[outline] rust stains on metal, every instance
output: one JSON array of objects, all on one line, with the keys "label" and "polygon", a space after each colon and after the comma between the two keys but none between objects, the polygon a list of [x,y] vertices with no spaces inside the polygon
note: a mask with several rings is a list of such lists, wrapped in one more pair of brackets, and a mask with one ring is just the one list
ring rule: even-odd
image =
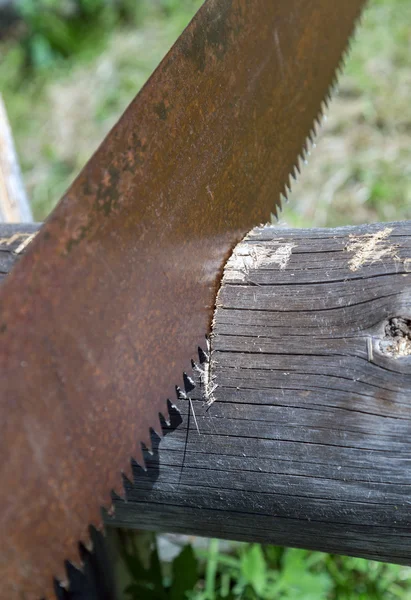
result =
[{"label": "rust stains on metal", "polygon": [[0,395],[1,505],[0,598],[35,600],[51,592],[52,575],[62,576],[63,559],[75,559],[78,540],[87,537],[87,524],[99,522],[99,506],[109,502],[109,490],[120,485],[120,473],[138,450],[139,441],[148,442],[149,427],[158,424],[158,411],[166,411],[166,403],[209,326],[222,267],[233,247],[253,225],[266,221],[278,201],[331,84],[363,1],[331,2],[327,0],[208,0],[68,191],[0,290]]}]

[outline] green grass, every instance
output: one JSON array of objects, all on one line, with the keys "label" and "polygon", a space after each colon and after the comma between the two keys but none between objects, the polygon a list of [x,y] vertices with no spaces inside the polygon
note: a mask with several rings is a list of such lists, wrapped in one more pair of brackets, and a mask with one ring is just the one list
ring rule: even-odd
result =
[{"label": "green grass", "polygon": [[[231,555],[218,553],[218,540],[211,540],[208,552],[196,554],[205,560],[205,573],[204,584],[200,581],[195,592],[190,595],[192,600],[213,600],[241,598],[245,600],[369,600],[409,598],[411,579],[410,570],[403,567],[388,565],[356,558],[338,557],[316,552],[293,549],[284,549],[273,546],[263,546],[256,544],[239,544]],[[212,562],[213,577],[211,585],[206,579]]]},{"label": "green grass", "polygon": [[[4,96],[12,125],[27,187],[37,220],[45,217],[193,15],[202,0],[164,0],[162,6],[148,0],[133,27],[91,28],[82,44],[65,57],[57,52],[51,55],[39,41],[34,68],[27,69],[27,47],[12,40],[0,46],[0,91]],[[380,220],[411,219],[411,4],[410,0],[373,0],[365,16],[340,83],[340,93],[331,104],[324,129],[283,214],[283,221],[296,226],[329,226]],[[161,598],[202,600],[271,598],[281,600],[390,600],[411,598],[411,572],[408,568],[345,557],[336,557],[316,552],[234,544],[229,552],[221,553],[218,541],[212,540],[207,550],[194,549],[195,558],[187,551],[183,557],[198,574],[188,596],[172,585],[173,577],[172,565],[162,565],[163,575],[156,572],[157,583],[128,573],[130,590],[123,598],[135,598],[143,584],[147,599],[154,588]]]},{"label": "green grass", "polygon": [[[0,46],[0,90],[4,95],[17,144],[27,188],[32,201],[36,218],[43,219],[57,201],[193,15],[202,0],[156,0],[142,0],[134,25],[114,28],[89,27],[86,40],[74,54],[65,59],[59,56],[34,70],[24,71],[27,49],[16,43]],[[295,226],[332,225],[411,218],[411,148],[409,142],[411,127],[411,104],[408,99],[411,81],[411,2],[407,0],[373,0],[364,18],[340,83],[340,94],[332,102],[323,131],[284,212],[284,221]]]},{"label": "green grass", "polygon": [[12,40],[0,46],[0,91],[3,95],[12,127],[27,189],[36,219],[44,219],[133,98],[193,16],[202,0],[140,0],[138,18],[133,26],[116,27],[109,32],[103,28],[90,26],[81,49],[65,58],[57,54],[43,65],[27,69],[27,51],[25,45]]},{"label": "green grass", "polygon": [[[127,584],[123,588],[122,600],[207,600],[405,600],[411,597],[411,572],[409,568],[355,558],[328,555],[320,552],[292,549],[285,549],[268,545],[232,543],[230,549],[220,550],[221,542],[216,539],[209,540],[206,548],[202,543],[184,544],[171,560],[160,562],[155,538],[144,533],[121,534],[125,544],[122,551],[127,570]],[[181,536],[174,536],[182,543]]]}]

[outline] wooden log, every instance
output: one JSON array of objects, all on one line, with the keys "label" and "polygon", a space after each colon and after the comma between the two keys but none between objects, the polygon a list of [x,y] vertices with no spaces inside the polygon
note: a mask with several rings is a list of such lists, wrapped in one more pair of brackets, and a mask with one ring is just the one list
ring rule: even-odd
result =
[{"label": "wooden log", "polygon": [[[125,480],[125,498],[114,497],[114,515],[105,515],[107,525],[209,536],[308,548],[411,565],[410,493],[411,489],[411,222],[330,229],[299,230],[270,227],[255,229],[238,245],[226,267],[215,314],[210,349],[204,348],[193,371],[181,381],[177,409],[171,408],[171,423],[163,427],[163,439],[152,433],[153,455],[144,450],[147,472],[133,462],[134,482]],[[15,256],[4,243],[0,251]]]},{"label": "wooden log", "polygon": [[8,223],[31,222],[33,219],[29,202],[25,190],[16,151],[13,140],[11,128],[8,120],[5,106],[0,93],[0,222]]},{"label": "wooden log", "polygon": [[[154,455],[146,454],[147,473],[134,464],[134,482],[125,482],[125,499],[116,498],[114,517],[106,517],[106,524],[307,548],[411,565],[411,286],[411,222],[330,229],[293,230],[270,227],[255,229],[235,250],[227,266],[218,299],[211,340],[210,359],[197,366],[192,374],[195,389],[186,377],[186,390],[177,401],[183,421],[160,442],[153,433]],[[189,397],[197,415],[189,412],[190,404]]]},{"label": "wooden log", "polygon": [[19,258],[24,252],[29,243],[33,239],[41,224],[37,223],[15,224],[9,223],[5,224],[0,222],[0,283],[10,271]]}]

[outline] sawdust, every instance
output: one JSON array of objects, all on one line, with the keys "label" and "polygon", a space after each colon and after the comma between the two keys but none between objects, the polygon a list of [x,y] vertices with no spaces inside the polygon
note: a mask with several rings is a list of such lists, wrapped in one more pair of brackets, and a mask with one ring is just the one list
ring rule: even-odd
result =
[{"label": "sawdust", "polygon": [[212,366],[212,356],[211,341],[208,337],[206,340],[207,344],[207,352],[202,351],[203,360],[199,363],[201,364],[193,363],[193,369],[198,373],[200,380],[204,404],[209,408],[216,400],[214,393],[218,387],[218,385],[214,383],[215,377],[211,372]]},{"label": "sawdust", "polygon": [[33,237],[33,234],[23,233],[15,233],[10,236],[11,237],[0,238],[0,245],[4,245],[9,246],[13,244],[18,241],[25,240],[30,237]]},{"label": "sawdust", "polygon": [[14,254],[20,254],[24,252],[29,244],[31,243],[34,238],[37,234],[37,232],[34,233],[29,235],[28,236],[28,237],[18,246],[14,252],[16,253]]},{"label": "sawdust", "polygon": [[248,248],[246,244],[240,244],[234,251],[227,264],[225,271],[224,279],[235,279],[238,281],[247,281],[251,271],[257,271],[258,269],[276,266],[281,270],[286,269],[296,244],[290,243],[285,243],[274,247],[269,247],[265,244],[260,246],[255,244]]},{"label": "sawdust", "polygon": [[390,257],[399,260],[397,253],[397,245],[388,244],[386,241],[394,229],[387,227],[373,234],[369,234],[360,237],[350,236],[351,240],[346,247],[346,251],[354,253],[353,257],[349,260],[349,267],[351,271],[357,271],[365,265]]}]

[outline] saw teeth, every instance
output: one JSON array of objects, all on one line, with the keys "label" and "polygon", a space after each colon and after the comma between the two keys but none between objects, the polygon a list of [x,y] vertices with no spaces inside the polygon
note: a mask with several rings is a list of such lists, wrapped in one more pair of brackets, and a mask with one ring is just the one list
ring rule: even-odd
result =
[{"label": "saw teeth", "polygon": [[[107,598],[112,597],[113,589],[113,580],[102,573],[106,568],[109,558],[105,542],[104,534],[93,527],[89,527],[89,533],[92,549],[87,548],[83,543],[79,543],[79,554],[82,566],[78,567],[69,561],[65,561],[66,580],[62,581],[54,580],[54,589],[57,600],[72,600],[75,598],[91,600],[93,598],[97,598],[96,593],[104,593]],[[98,598],[103,597],[99,594]]]},{"label": "saw teeth", "polygon": [[161,419],[161,413],[158,413],[157,417],[156,422],[152,427],[153,432],[160,440],[163,436],[163,429]]},{"label": "saw teeth", "polygon": [[151,455],[153,455],[155,451],[156,448],[158,448],[160,442],[163,436],[162,435],[162,430],[159,434],[154,427],[150,427],[150,445],[151,451],[149,450]]},{"label": "saw teeth", "polygon": [[320,123],[322,127],[325,119],[326,120],[326,113],[328,109],[328,104],[327,104],[325,99],[324,99],[321,104],[321,111],[319,115]]},{"label": "saw teeth", "polygon": [[118,501],[120,501],[124,499],[118,494],[117,493],[113,488],[110,493],[111,500],[113,504]]},{"label": "saw teeth", "polygon": [[84,559],[86,558],[90,551],[88,551],[85,545],[81,542],[79,544],[79,553],[81,561],[84,563]]},{"label": "saw teeth", "polygon": [[316,132],[318,136],[322,126],[322,115],[320,112],[315,119]]},{"label": "saw teeth", "polygon": [[310,136],[310,140],[312,145],[312,148],[315,147],[316,138],[317,138],[316,122],[314,120],[313,126],[311,130]]},{"label": "saw teeth", "polygon": [[[352,45],[352,39],[350,39],[335,72],[330,85],[321,104],[319,112],[314,119],[312,128],[309,132],[294,166],[293,166],[279,197],[280,203],[274,205],[272,214],[278,222],[278,211],[282,210],[281,204],[288,201],[288,195],[291,191],[293,182],[297,180],[310,153],[309,149],[310,145],[315,145],[315,140],[326,119],[332,97],[338,89],[338,81],[339,75],[343,70]],[[136,455],[139,460],[131,458],[131,470],[134,482],[137,483],[141,476],[147,477],[147,465],[152,464],[154,455],[153,446],[157,449],[159,439],[170,431],[175,429],[184,421],[176,405],[167,399],[167,414],[158,413],[158,431],[151,426],[150,431],[150,441],[147,442],[150,448],[143,442],[136,448]],[[59,582],[56,578],[54,582],[55,593],[58,600],[68,600],[72,599],[72,593],[68,593],[67,588],[70,587],[71,592],[76,592],[74,580],[80,576],[86,581],[85,564],[90,552],[84,544],[79,544],[79,554],[83,568],[78,570],[71,562],[66,561],[66,569],[68,581]],[[134,485],[126,475],[122,472],[124,498],[112,490],[111,495],[112,504],[109,508],[101,507],[101,513],[103,522],[114,514],[114,503],[125,502],[132,491]],[[205,385],[202,379],[211,359],[211,345],[209,336],[206,336],[206,343],[207,351],[198,346],[199,366],[191,360],[192,368],[199,373],[201,385]],[[195,389],[196,385],[193,379],[183,372],[184,391],[176,385],[176,395],[178,400],[190,400],[187,394]],[[358,18],[352,34],[353,39],[356,30],[363,17],[362,12]],[[94,535],[101,535],[96,531],[90,530],[90,538],[93,542]],[[216,387],[211,382],[211,396]],[[156,436],[156,441],[153,445],[153,436]],[[206,405],[210,404],[206,401]]]},{"label": "saw teeth", "polygon": [[[102,522],[104,522],[114,515],[114,502],[112,501],[110,505],[106,508],[107,507],[101,507],[100,511],[101,517]],[[120,496],[119,495],[115,502],[123,502],[124,500],[125,499]],[[111,496],[113,496],[114,490],[111,490],[110,495]]]},{"label": "saw teeth", "polygon": [[208,356],[201,347],[198,347],[198,355],[200,364],[207,362],[208,358]]},{"label": "saw teeth", "polygon": [[175,429],[182,423],[182,419],[180,411],[179,412],[178,407],[169,400],[167,400],[168,407],[169,421],[170,425],[169,426],[170,429]]},{"label": "saw teeth", "polygon": [[[315,148],[315,141],[319,132],[327,118],[327,113],[332,99],[334,95],[338,94],[339,88],[339,79],[345,67],[345,64],[351,51],[356,32],[364,17],[364,13],[362,10],[358,15],[346,47],[343,51],[339,62],[332,77],[330,84],[321,103],[319,112],[314,119],[313,125],[307,136],[297,160],[296,164],[291,168],[291,177],[295,182],[301,173],[303,166],[308,163],[307,159],[310,155],[310,145]],[[278,222],[278,210],[281,210],[283,202],[288,202],[288,197],[292,190],[292,181],[289,177],[282,191],[280,192],[278,200],[270,215],[273,223],[273,216]]]},{"label": "saw teeth", "polygon": [[138,471],[145,472],[144,470],[138,462],[133,458],[131,458],[130,461],[131,468],[133,475],[135,471]]},{"label": "saw teeth", "polygon": [[176,396],[178,400],[185,400],[187,399],[187,395],[186,394],[179,386],[175,386],[176,392]]},{"label": "saw teeth", "polygon": [[159,420],[162,432],[162,435],[164,435],[164,430],[168,428],[169,426],[169,424],[162,413],[159,413]]},{"label": "saw teeth", "polygon": [[183,374],[184,388],[186,393],[188,393],[192,391],[196,387],[194,382],[192,378],[190,377],[184,372]]},{"label": "saw teeth", "polygon": [[62,583],[60,582],[56,579],[54,579],[54,592],[57,600],[70,600],[67,589],[63,581]]},{"label": "saw teeth", "polygon": [[123,473],[122,474],[122,481],[124,492],[124,496],[123,501],[125,498],[126,503],[130,497],[132,493],[133,488],[133,484],[129,478]]},{"label": "saw teeth", "polygon": [[154,453],[153,448],[157,446],[159,441],[161,437],[155,430],[152,425],[149,429],[149,436],[146,440],[141,442],[141,447],[143,455],[144,460],[146,460],[148,455],[151,457]]},{"label": "saw teeth", "polygon": [[[141,447],[143,454],[145,460],[147,456],[148,455],[152,456],[153,453],[151,440],[151,436],[150,434],[150,438],[145,441],[147,442],[141,442]],[[151,427],[149,430],[149,431],[151,435]]]}]

